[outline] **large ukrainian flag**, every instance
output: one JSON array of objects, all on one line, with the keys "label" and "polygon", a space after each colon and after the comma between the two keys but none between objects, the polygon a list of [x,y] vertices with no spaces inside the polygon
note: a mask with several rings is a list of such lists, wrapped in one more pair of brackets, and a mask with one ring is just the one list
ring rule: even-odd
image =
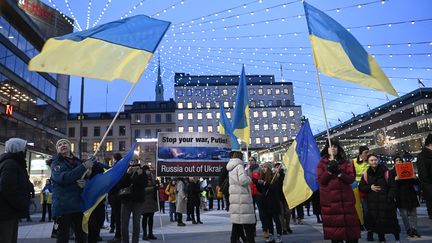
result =
[{"label": "large ukrainian flag", "polygon": [[231,124],[227,117],[222,101],[220,104],[220,112],[219,129],[219,133],[222,134],[226,134],[230,135],[231,145],[232,150],[240,150],[240,146],[237,140],[237,138],[233,133]]},{"label": "large ukrainian flag", "polygon": [[307,3],[303,1],[315,62],[315,65],[319,68],[322,73],[332,77],[348,81],[374,89],[385,92],[394,96],[398,95],[390,82],[373,57],[366,52],[366,51],[350,32],[349,32],[341,25],[333,19],[321,11]]},{"label": "large ukrainian flag", "polygon": [[81,195],[81,208],[84,214],[82,223],[82,227],[84,232],[88,233],[88,222],[91,214],[98,204],[104,199],[106,195],[120,180],[126,171],[134,153],[136,147],[135,143],[124,158],[119,161],[110,169],[106,171],[102,174],[98,174],[92,178],[87,182]]},{"label": "large ukrainian flag", "polygon": [[284,164],[287,170],[285,176],[283,184],[283,193],[290,209],[294,208],[302,203],[312,196],[314,191],[318,190],[319,186],[316,173],[318,163],[320,159],[320,152],[312,133],[308,120],[307,119],[301,128],[291,146],[290,146],[283,159]]},{"label": "large ukrainian flag", "polygon": [[33,71],[57,73],[69,75],[73,75],[104,80],[111,81],[115,79],[119,79],[135,83],[138,81],[148,64],[159,43],[170,25],[170,22],[163,21],[155,19],[142,15],[135,16],[112,22],[105,24],[86,30],[69,34],[59,37],[49,39],[45,44],[41,53],[32,59],[29,64],[29,70]]},{"label": "large ukrainian flag", "polygon": [[247,86],[244,65],[242,68],[242,72],[240,77],[239,84],[237,89],[237,93],[234,113],[233,120],[233,131],[234,135],[248,145],[250,142],[250,129],[249,110],[249,106],[248,91]]}]

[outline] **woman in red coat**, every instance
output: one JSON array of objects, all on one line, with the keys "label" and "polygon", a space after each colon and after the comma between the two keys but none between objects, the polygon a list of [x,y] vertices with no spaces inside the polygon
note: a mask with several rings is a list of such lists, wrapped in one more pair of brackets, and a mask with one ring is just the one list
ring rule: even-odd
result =
[{"label": "woman in red coat", "polygon": [[[322,217],[324,234],[324,239],[334,242],[357,242],[360,237],[360,226],[359,221],[355,207],[355,199],[351,185],[355,179],[355,173],[353,165],[347,160],[345,152],[336,139],[331,139],[331,149],[328,142],[321,152],[322,157],[317,168],[317,175],[320,186],[320,200]],[[334,160],[330,160],[330,153],[334,155]]]}]

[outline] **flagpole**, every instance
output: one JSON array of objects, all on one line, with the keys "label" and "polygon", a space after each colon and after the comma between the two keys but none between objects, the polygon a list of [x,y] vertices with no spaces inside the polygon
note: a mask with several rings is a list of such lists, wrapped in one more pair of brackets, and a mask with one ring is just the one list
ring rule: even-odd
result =
[{"label": "flagpole", "polygon": [[81,77],[81,89],[80,106],[80,124],[79,141],[79,159],[82,159],[82,150],[83,150],[82,146],[83,128],[83,113],[84,95],[84,77]]}]

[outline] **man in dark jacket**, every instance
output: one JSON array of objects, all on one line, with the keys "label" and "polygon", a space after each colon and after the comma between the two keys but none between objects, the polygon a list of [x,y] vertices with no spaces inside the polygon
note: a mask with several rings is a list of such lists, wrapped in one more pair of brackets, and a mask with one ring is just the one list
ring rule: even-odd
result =
[{"label": "man in dark jacket", "polygon": [[0,236],[1,242],[9,243],[17,241],[18,233],[18,219],[27,217],[29,211],[30,195],[29,186],[30,182],[27,174],[25,157],[26,153],[26,141],[18,138],[10,138],[5,145],[5,153],[0,156]]},{"label": "man in dark jacket", "polygon": [[71,227],[74,227],[76,242],[86,242],[86,235],[81,227],[83,214],[80,207],[82,189],[84,186],[81,178],[87,169],[91,169],[94,163],[94,159],[90,159],[84,162],[75,157],[71,152],[71,144],[69,140],[65,139],[60,139],[56,144],[57,153],[53,158],[51,165],[51,180],[53,184],[53,195],[52,212],[54,217],[57,217],[58,227],[57,243],[67,243],[69,240],[69,231]]},{"label": "man in dark jacket", "polygon": [[429,134],[425,141],[425,145],[421,152],[418,156],[417,161],[418,172],[422,190],[423,190],[424,198],[426,199],[426,203],[428,214],[430,219],[432,219],[432,134]]},{"label": "man in dark jacket", "polygon": [[[119,241],[121,238],[121,201],[119,196],[118,195],[121,188],[119,182],[117,185],[112,188],[108,195],[109,203],[111,206],[111,212],[110,233],[114,233],[115,231],[114,241]],[[113,156],[114,162],[115,160],[114,165],[119,161],[123,158],[122,157],[120,153],[115,153]]]}]

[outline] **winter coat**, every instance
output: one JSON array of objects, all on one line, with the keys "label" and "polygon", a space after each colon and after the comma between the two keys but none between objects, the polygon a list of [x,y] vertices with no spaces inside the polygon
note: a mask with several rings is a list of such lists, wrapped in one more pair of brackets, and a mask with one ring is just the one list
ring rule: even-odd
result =
[{"label": "winter coat", "polygon": [[144,194],[145,199],[144,200],[143,213],[153,213],[159,211],[158,207],[157,194],[158,192],[157,187],[154,176],[153,175],[149,170],[145,170],[144,173],[146,174],[147,180],[147,185],[144,189],[145,193]]},{"label": "winter coat", "polygon": [[175,189],[175,185],[172,185],[170,182],[165,190],[165,193],[168,197],[168,202],[173,203],[177,202],[176,201]]},{"label": "winter coat", "polygon": [[[389,175],[387,179],[385,175],[388,168],[384,165],[379,165],[374,171],[371,167],[366,171],[367,175],[367,183],[363,174],[359,186],[359,190],[365,193],[365,198],[368,210],[364,218],[369,230],[378,233],[400,233],[400,228],[397,220],[395,199],[396,187],[393,176]],[[377,192],[371,191],[371,185],[380,186],[381,190]]]},{"label": "winter coat", "polygon": [[176,197],[176,212],[178,213],[185,214],[187,211],[187,198],[185,185],[183,181],[182,180],[178,180],[176,183],[175,191]]},{"label": "winter coat", "polygon": [[135,202],[140,203],[140,202],[144,202],[145,198],[145,189],[147,185],[148,181],[148,179],[147,175],[144,170],[141,175],[138,175],[138,173],[134,173],[130,174],[125,173],[123,177],[120,182],[120,188],[124,188],[128,187],[132,185],[132,194],[130,198],[125,199],[121,199],[121,203]]},{"label": "winter coat", "polygon": [[424,147],[421,152],[418,156],[417,160],[417,164],[419,179],[421,183],[421,187],[423,191],[423,196],[428,200],[432,200],[432,150],[428,149],[429,148]]},{"label": "winter coat", "polygon": [[52,204],[52,184],[48,184],[46,185],[45,185],[41,192],[40,197],[40,204],[46,203],[47,204]]},{"label": "winter coat", "polygon": [[358,216],[355,207],[355,199],[352,187],[351,186],[355,179],[355,174],[353,164],[347,161],[339,161],[339,167],[341,172],[340,176],[336,175],[329,175],[327,168],[330,160],[326,157],[323,157],[318,164],[317,173],[318,181],[320,185],[320,201],[324,235],[324,239],[335,240],[355,240],[360,238],[360,226]]},{"label": "winter coat", "polygon": [[29,212],[30,197],[29,186],[30,183],[26,169],[26,162],[24,158],[24,154],[18,153],[5,153],[0,156],[0,221],[4,221],[19,218],[23,218],[27,216]]},{"label": "winter coat", "polygon": [[[397,208],[401,208],[408,209],[415,208],[420,206],[418,201],[417,194],[417,193],[414,187],[419,184],[418,180],[417,178],[409,179],[395,180],[396,186],[396,204]],[[394,168],[390,173],[392,176],[396,176],[396,172]]]},{"label": "winter coat", "polygon": [[[262,173],[262,169],[261,168],[258,164],[255,164],[251,166],[246,170],[248,176],[251,178],[253,178],[253,173],[258,173],[258,178],[260,177]],[[251,189],[251,193],[253,197],[257,196],[261,196],[261,194],[257,187],[257,186],[255,183],[251,182],[250,185]]]},{"label": "winter coat", "polygon": [[53,186],[52,205],[52,213],[54,217],[72,213],[82,212],[80,206],[81,200],[81,196],[82,188],[79,187],[76,181],[80,179],[87,169],[82,164],[81,160],[75,157],[69,158],[65,158],[59,154],[55,154],[52,160],[51,167],[51,181]]},{"label": "winter coat", "polygon": [[165,187],[163,186],[161,187],[159,187],[159,201],[161,202],[165,202],[167,198],[167,195],[165,193]]},{"label": "winter coat", "polygon": [[188,198],[187,196],[188,203],[191,203],[191,205],[200,205],[200,200],[202,189],[201,191],[200,184],[197,182],[192,182],[192,181],[188,184],[187,189],[188,187]]},{"label": "winter coat", "polygon": [[216,187],[216,198],[219,199],[223,199],[223,195],[221,187],[218,185]]},{"label": "winter coat", "polygon": [[249,184],[251,180],[246,174],[243,165],[243,161],[239,159],[230,159],[226,167],[229,172],[229,197],[230,205],[229,209],[230,215],[230,220],[232,224],[252,224],[256,223],[254,207],[250,190]]},{"label": "winter coat", "polygon": [[283,199],[280,198],[283,197],[282,190],[282,186],[284,178],[284,176],[283,172],[280,172],[279,174],[275,176],[272,182],[273,183],[266,182],[263,184],[259,184],[258,182],[257,186],[258,190],[262,196],[262,209],[265,213],[266,215],[277,214],[275,215],[281,214],[281,205],[280,203],[276,203],[274,202],[279,202]]}]

